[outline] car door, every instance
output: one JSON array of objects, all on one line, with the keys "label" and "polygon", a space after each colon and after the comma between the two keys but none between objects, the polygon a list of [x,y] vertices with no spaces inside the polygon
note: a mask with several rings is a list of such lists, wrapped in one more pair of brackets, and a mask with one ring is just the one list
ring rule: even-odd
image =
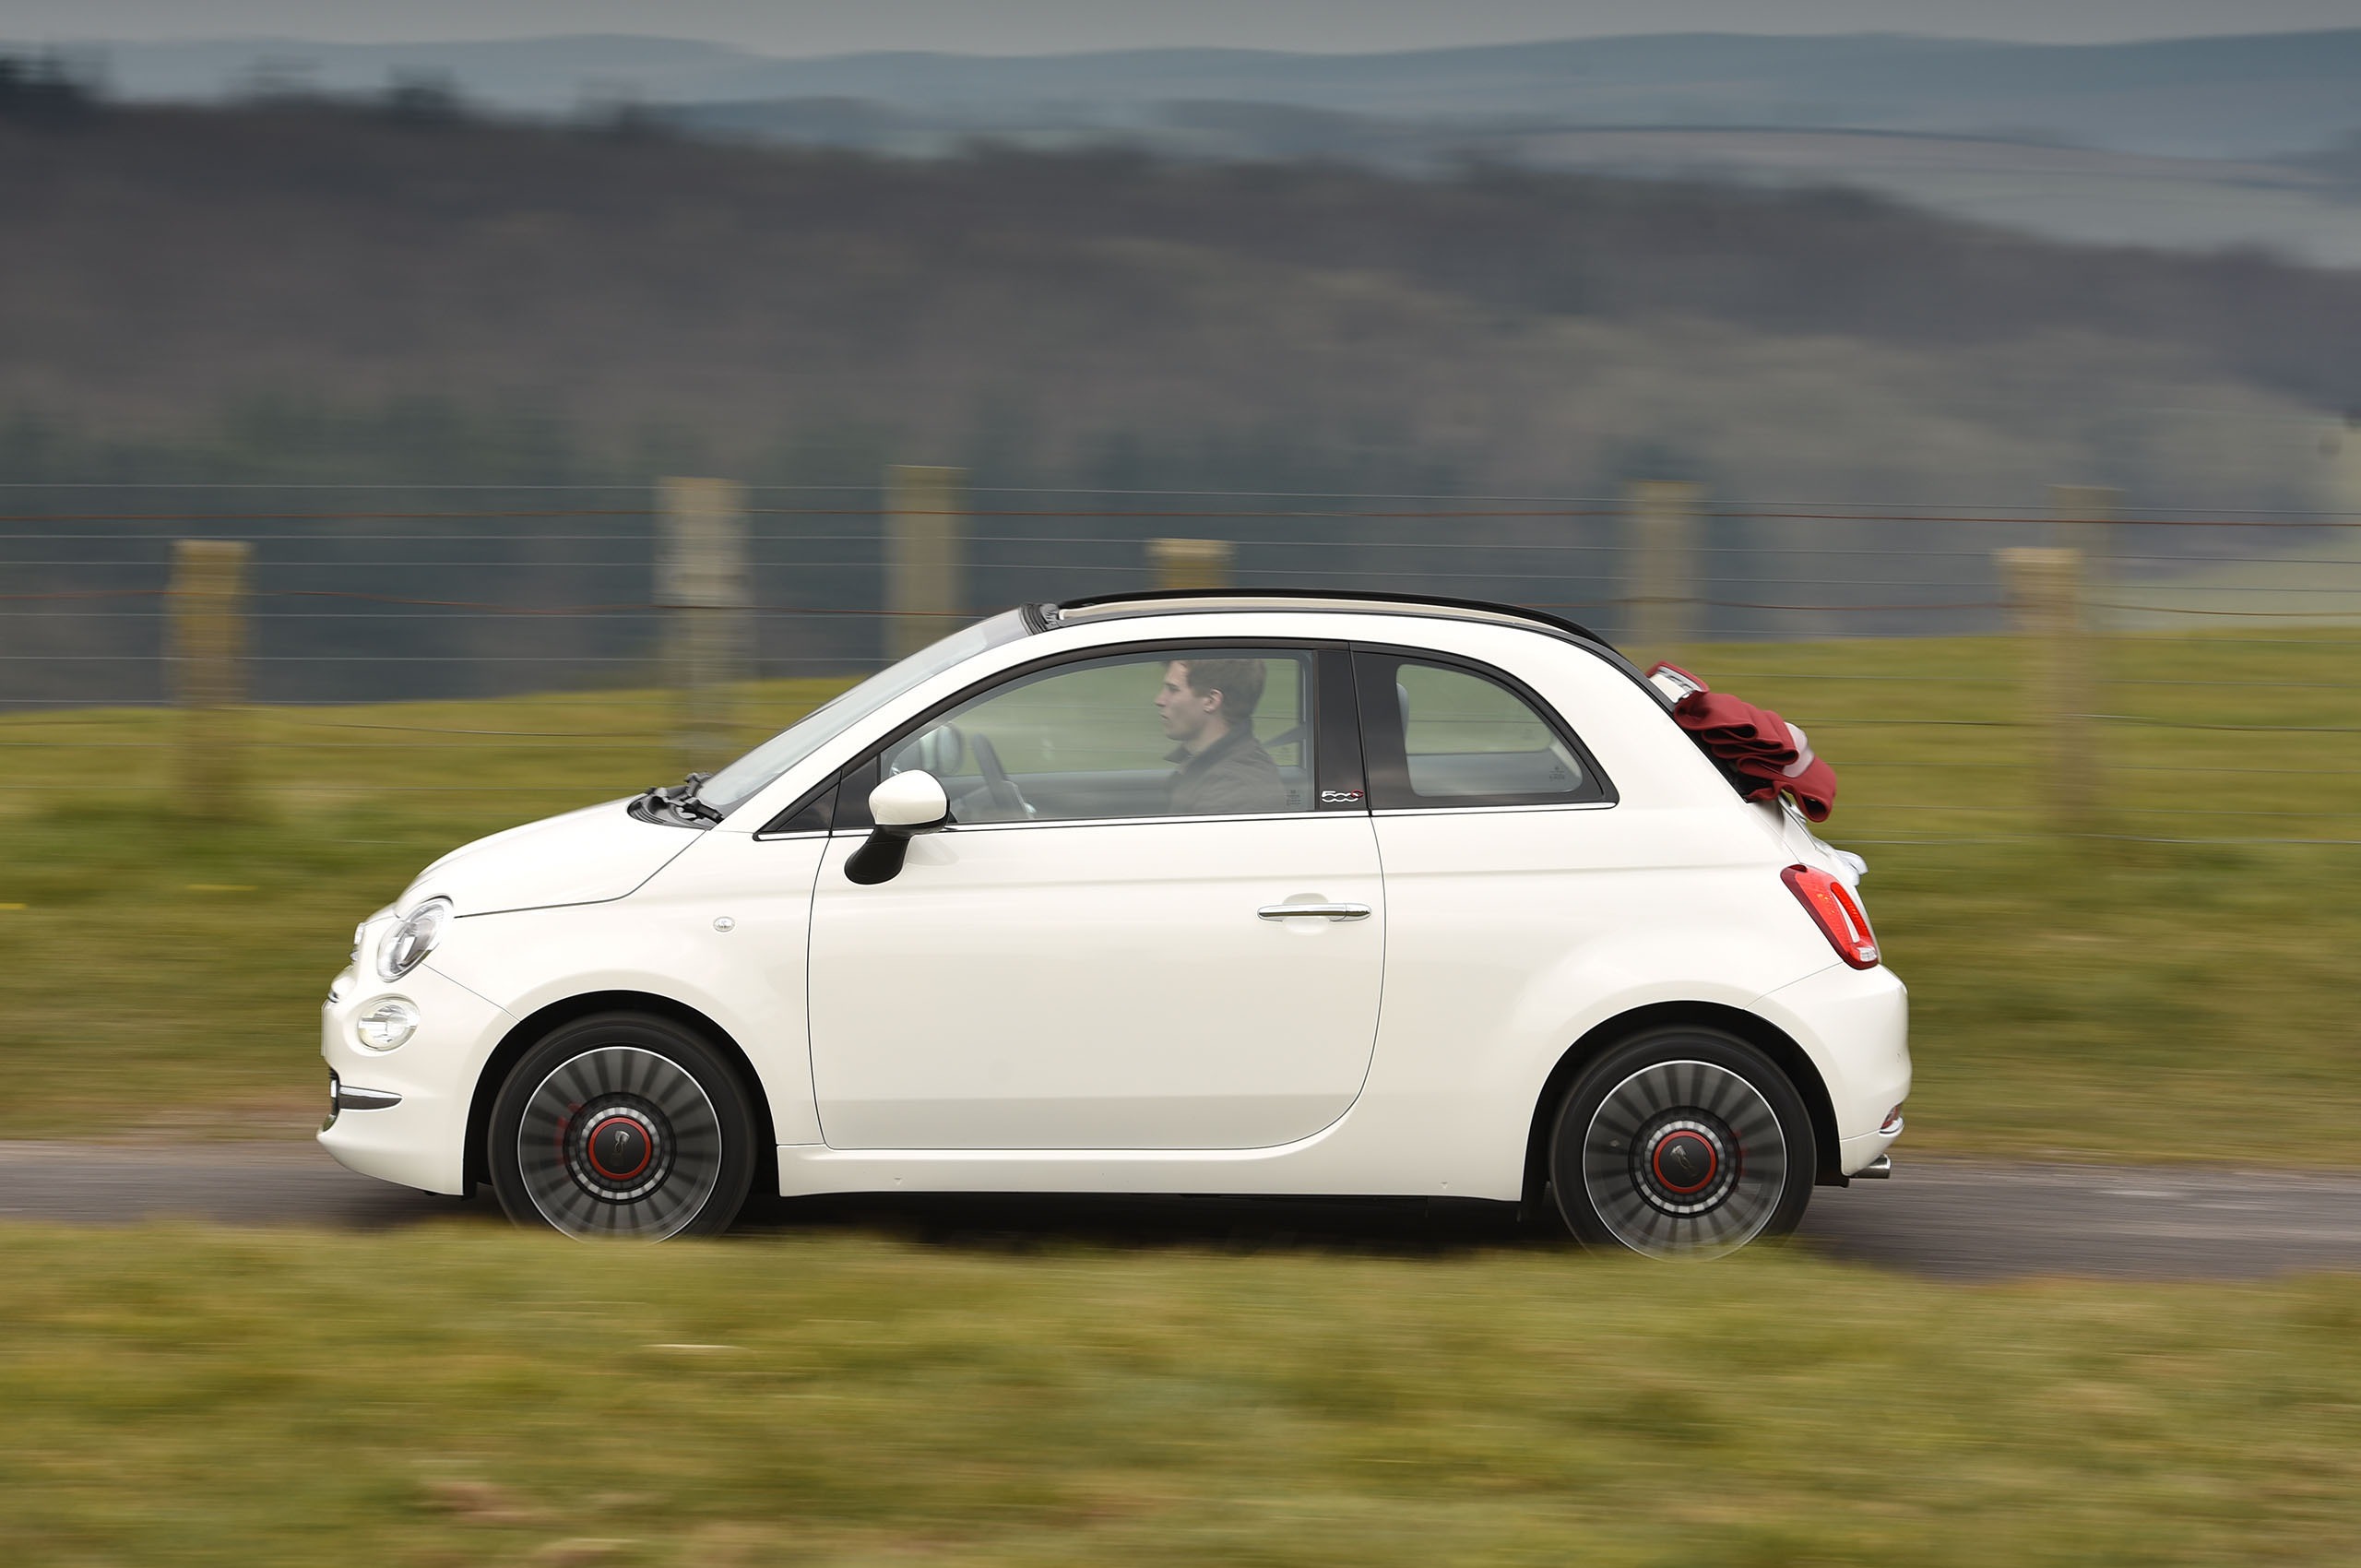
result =
[{"label": "car door", "polygon": [[[1383,967],[1385,902],[1361,786],[1349,658],[1341,648],[1195,644],[1101,651],[1014,672],[896,736],[847,776],[812,908],[809,1008],[815,1098],[826,1142],[844,1148],[1249,1148],[1310,1137],[1340,1117],[1359,1093],[1372,1050]],[[866,793],[881,777],[920,766],[940,778],[953,806],[950,826],[913,839],[899,873],[874,886],[849,882],[843,864],[867,837]]]}]

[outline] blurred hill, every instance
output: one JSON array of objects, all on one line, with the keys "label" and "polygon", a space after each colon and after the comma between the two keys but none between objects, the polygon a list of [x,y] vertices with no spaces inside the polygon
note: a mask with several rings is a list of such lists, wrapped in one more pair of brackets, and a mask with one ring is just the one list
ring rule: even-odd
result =
[{"label": "blurred hill", "polygon": [[1,460],[21,478],[157,452],[243,441],[285,467],[310,443],[338,469],[494,465],[513,447],[536,473],[694,461],[737,472],[871,477],[881,457],[962,462],[1022,481],[1598,491],[1636,470],[1693,473],[1726,494],[2029,499],[2061,476],[2201,503],[2315,505],[2320,424],[2361,399],[2361,277],[2240,256],[2070,248],[1975,229],[1860,196],[1499,171],[1418,181],[1335,167],[1178,165],[1131,156],[989,152],[926,163],[484,122],[408,99],[378,111],[323,104],[93,111],[77,118],[0,120]]},{"label": "blurred hill", "polygon": [[962,115],[974,127],[1060,116],[1075,126],[1140,124],[1161,105],[1202,101],[1293,106],[1388,118],[1544,119],[1560,125],[1809,127],[2025,137],[2170,156],[2241,157],[2311,151],[2361,129],[2361,29],[2076,46],[2006,43],[1896,35],[1783,36],[1671,34],[1356,54],[1169,48],[1017,58],[902,52],[790,60],[661,37],[574,36],[472,43],[333,44],[266,38],[112,45],[104,51],[110,78],[128,96],[191,98],[246,88],[259,77],[330,91],[374,91],[394,76],[433,74],[489,104],[546,112],[616,96],[657,104],[855,98],[895,111]]},{"label": "blurred hill", "polygon": [[[1621,592],[1613,505],[1448,524],[1455,559],[1418,516],[1323,517],[1335,494],[1611,496],[1631,479],[1692,478],[1718,503],[1806,515],[1715,518],[1721,635],[1922,633],[1987,628],[1991,547],[2041,532],[1816,521],[1823,503],[2041,509],[2057,481],[2117,485],[2130,507],[2355,508],[2361,277],[2260,257],[2065,246],[1961,224],[1864,196],[1494,169],[1418,179],[1331,164],[1165,162],[1136,154],[979,150],[928,161],[712,142],[625,117],[602,129],[471,119],[439,94],[220,108],[108,108],[44,79],[0,91],[0,525],[16,605],[0,622],[0,702],[152,701],[161,695],[155,600],[174,536],[210,532],[258,539],[257,580],[279,598],[263,638],[271,700],[490,693],[637,678],[650,655],[648,481],[668,472],[848,489],[770,498],[752,570],[759,603],[813,612],[765,623],[765,669],[849,668],[871,656],[880,585],[875,487],[887,462],[958,463],[997,493],[969,548],[978,606],[1137,581],[1143,539],[1180,529],[1239,539],[1258,578],[1412,588],[1438,570],[1470,595],[1602,605]],[[2240,529],[2165,529],[2142,572],[2170,579],[2264,544]],[[452,617],[472,604],[624,607],[617,615]],[[1126,493],[1026,497],[1053,486]]]},{"label": "blurred hill", "polygon": [[1664,35],[1362,54],[1175,49],[1005,58],[908,53],[782,60],[704,42],[611,34],[486,42],[329,45],[278,38],[114,45],[75,56],[116,93],[141,101],[441,90],[505,114],[648,114],[706,136],[910,156],[955,156],[977,137],[1046,151],[1119,144],[1169,158],[1217,160],[1322,159],[1401,172],[1444,173],[1471,160],[1550,169],[1866,189],[1958,216],[2071,241],[2212,248],[2253,245],[2326,266],[2361,266],[2361,187],[2321,166],[2319,153],[2361,147],[2361,30],[2075,46],[2010,44],[1893,35],[1787,36]]}]

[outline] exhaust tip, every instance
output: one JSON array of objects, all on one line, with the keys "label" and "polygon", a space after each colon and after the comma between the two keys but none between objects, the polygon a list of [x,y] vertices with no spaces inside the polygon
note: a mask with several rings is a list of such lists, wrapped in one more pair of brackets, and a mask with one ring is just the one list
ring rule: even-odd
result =
[{"label": "exhaust tip", "polygon": [[1892,1162],[1889,1155],[1880,1154],[1860,1170],[1852,1174],[1855,1180],[1889,1180],[1892,1173]]}]

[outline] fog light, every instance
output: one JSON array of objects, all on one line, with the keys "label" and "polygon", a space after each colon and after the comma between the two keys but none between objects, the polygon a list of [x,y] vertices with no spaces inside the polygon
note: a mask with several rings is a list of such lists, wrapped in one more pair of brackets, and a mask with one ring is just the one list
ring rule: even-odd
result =
[{"label": "fog light", "polygon": [[413,1036],[420,1022],[420,1013],[411,1003],[397,997],[384,997],[372,1002],[355,1017],[354,1024],[356,1036],[362,1046],[374,1051],[388,1051],[400,1047]]}]

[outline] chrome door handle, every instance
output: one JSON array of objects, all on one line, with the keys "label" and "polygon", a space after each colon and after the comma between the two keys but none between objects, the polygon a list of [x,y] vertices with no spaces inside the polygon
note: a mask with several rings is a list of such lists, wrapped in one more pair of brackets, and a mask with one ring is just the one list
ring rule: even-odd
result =
[{"label": "chrome door handle", "polygon": [[1359,920],[1368,918],[1372,912],[1370,906],[1358,903],[1302,903],[1299,904],[1279,904],[1264,906],[1258,910],[1258,918],[1264,920],[1321,917],[1337,921]]}]

